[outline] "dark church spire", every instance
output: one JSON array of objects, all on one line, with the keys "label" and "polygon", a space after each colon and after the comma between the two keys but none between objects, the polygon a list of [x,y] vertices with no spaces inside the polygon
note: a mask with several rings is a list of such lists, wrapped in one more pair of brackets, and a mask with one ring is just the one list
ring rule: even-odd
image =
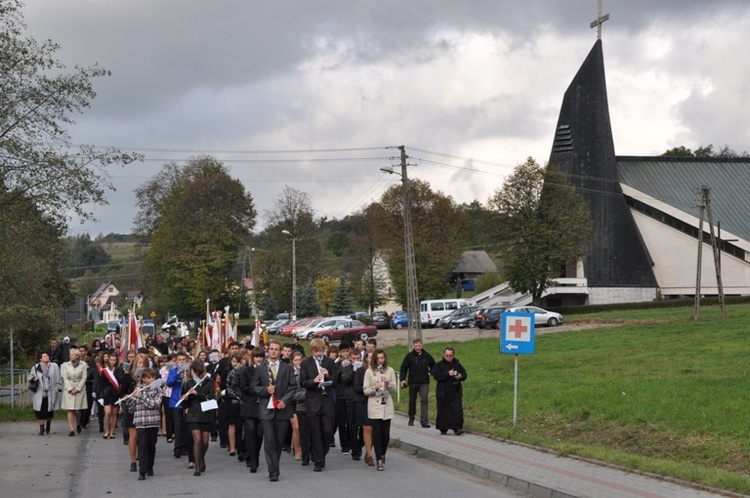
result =
[{"label": "dark church spire", "polygon": [[601,39],[597,41],[565,93],[556,130],[550,161],[567,175],[568,180],[587,201],[590,207],[597,238],[591,252],[584,257],[584,271],[590,287],[619,287],[624,286],[653,287],[657,285],[646,250],[622,193],[618,180],[614,148],[609,115]]}]

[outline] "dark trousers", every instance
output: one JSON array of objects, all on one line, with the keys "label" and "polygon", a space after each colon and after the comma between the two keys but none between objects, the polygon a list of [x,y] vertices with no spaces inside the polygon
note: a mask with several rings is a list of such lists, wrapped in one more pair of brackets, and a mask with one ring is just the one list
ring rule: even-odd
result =
[{"label": "dark trousers", "polygon": [[246,455],[246,467],[257,469],[259,465],[259,458],[261,447],[263,444],[263,427],[259,419],[255,418],[244,418],[243,427],[243,431],[244,447]]},{"label": "dark trousers", "polygon": [[373,445],[375,452],[376,460],[382,460],[387,451],[390,440],[390,432],[391,420],[375,419],[371,419],[372,427],[372,433]]},{"label": "dark trousers", "polygon": [[296,411],[296,415],[298,420],[301,452],[301,461],[304,463],[309,463],[311,456],[311,452],[312,440],[310,422],[305,412]]},{"label": "dark trousers", "polygon": [[280,457],[282,452],[281,448],[289,426],[289,420],[275,420],[262,420],[262,427],[264,439],[263,444],[269,476],[278,476],[280,472],[279,465]]},{"label": "dark trousers", "polygon": [[169,407],[169,397],[162,397],[162,403],[163,415],[165,420],[166,430],[166,435],[168,438],[173,437],[174,433],[174,420],[173,409]]},{"label": "dark trousers", "polygon": [[339,444],[343,452],[351,450],[351,442],[349,428],[349,419],[347,409],[347,400],[341,398],[337,398],[335,406],[335,418],[339,436]]},{"label": "dark trousers", "polygon": [[330,441],[333,433],[334,423],[334,411],[329,408],[323,408],[320,412],[314,413],[307,412],[307,415],[311,429],[312,443],[312,460],[317,465],[324,464],[326,456],[330,448]]},{"label": "dark trousers", "polygon": [[429,384],[410,384],[409,387],[408,415],[410,420],[415,418],[416,412],[416,403],[417,395],[419,395],[421,404],[420,405],[420,420],[422,424],[428,424],[428,406]]},{"label": "dark trousers", "polygon": [[192,449],[192,435],[191,438],[191,444],[188,445],[188,433],[187,426],[184,420],[184,409],[180,407],[172,409],[174,428],[174,456],[180,456],[188,451],[188,447],[189,445]]},{"label": "dark trousers", "polygon": [[99,426],[99,432],[102,433],[104,432],[104,407],[100,404],[99,404],[97,400],[95,409],[97,410],[97,415]]},{"label": "dark trousers", "polygon": [[94,403],[93,394],[93,387],[87,385],[86,387],[87,408],[82,411],[81,418],[81,424],[84,428],[89,424],[91,417],[91,412],[93,408]]},{"label": "dark trousers", "polygon": [[224,399],[219,399],[218,404],[217,423],[218,437],[221,445],[228,446],[228,432],[227,409],[227,405]]},{"label": "dark trousers", "polygon": [[139,472],[142,475],[149,471],[153,471],[156,449],[158,431],[158,427],[151,427],[147,428],[137,428]]},{"label": "dark trousers", "polygon": [[346,400],[347,421],[348,421],[347,427],[349,434],[349,439],[351,454],[353,458],[360,458],[362,454],[362,443],[359,439],[358,428],[356,421],[356,416],[354,408],[354,400]]}]

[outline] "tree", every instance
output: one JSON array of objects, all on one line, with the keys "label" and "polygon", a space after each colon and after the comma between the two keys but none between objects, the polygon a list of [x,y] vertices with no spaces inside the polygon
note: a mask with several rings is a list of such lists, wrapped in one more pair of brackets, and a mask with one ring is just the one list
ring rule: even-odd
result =
[{"label": "tree", "polygon": [[[292,268],[296,268],[296,280],[298,287],[301,282],[314,281],[325,273],[321,262],[323,250],[318,237],[318,232],[308,194],[286,186],[274,203],[274,208],[264,214],[270,222],[263,234],[255,273],[261,292],[274,295],[281,308],[292,312]],[[293,263],[293,242],[296,249],[296,257]]]},{"label": "tree", "polygon": [[662,157],[688,157],[711,158],[746,158],[750,157],[750,153],[746,151],[738,152],[726,145],[717,151],[714,148],[713,143],[708,145],[699,147],[694,151],[684,146],[680,146],[669,149],[662,154]]},{"label": "tree", "polygon": [[[67,130],[74,124],[73,115],[89,107],[96,94],[91,79],[110,75],[109,71],[98,67],[77,67],[70,72],[55,58],[60,46],[49,40],[42,43],[25,36],[26,26],[22,14],[22,3],[17,0],[0,0],[0,155],[0,185],[20,194],[24,204],[29,201],[59,221],[66,221],[71,211],[84,218],[91,217],[86,205],[105,203],[105,190],[112,188],[111,182],[104,171],[107,166],[115,164],[125,165],[141,157],[136,154],[123,153],[114,148],[103,149],[91,146],[74,146]],[[3,198],[0,210],[9,209],[8,202],[19,197]]]},{"label": "tree", "polygon": [[351,304],[352,302],[350,288],[345,278],[339,278],[339,284],[334,294],[332,313],[335,315],[345,315],[351,313],[352,309]]},{"label": "tree", "polygon": [[[459,209],[452,198],[439,192],[433,192],[428,183],[420,180],[410,180],[411,217],[412,221],[419,296],[420,300],[429,297],[440,298],[450,291],[450,276],[465,247],[465,235],[468,223],[465,213]],[[386,260],[398,302],[405,306],[406,299],[405,261],[403,231],[403,201],[402,186],[398,185],[391,188],[383,194],[379,203],[370,207],[373,219],[372,230]]]},{"label": "tree", "polygon": [[315,282],[315,290],[319,307],[325,316],[328,316],[332,305],[333,305],[335,292],[339,285],[340,279],[333,277],[320,277]]},{"label": "tree", "polygon": [[551,164],[544,170],[530,156],[526,162],[517,166],[513,173],[495,193],[490,200],[490,208],[494,211],[505,264],[505,268],[511,287],[517,292],[530,292],[534,301],[538,305],[544,291],[564,269],[565,265],[578,259],[591,248],[594,240],[594,230],[590,211],[586,202],[567,181],[564,174]]},{"label": "tree", "polygon": [[190,159],[184,168],[172,169],[178,179],[171,191],[152,207],[156,213],[150,238],[151,246],[145,261],[147,280],[154,295],[170,312],[190,316],[200,316],[205,308],[206,297],[212,299],[212,308],[222,308],[226,305],[237,305],[233,301],[239,276],[231,276],[239,250],[243,248],[255,223],[256,212],[252,198],[240,181],[232,178],[222,163],[208,155]]},{"label": "tree", "polygon": [[[0,203],[7,207],[0,210],[0,255],[0,323],[5,334],[12,325],[16,330],[18,339],[29,348],[25,352],[31,352],[45,345],[46,341],[59,326],[60,312],[74,301],[69,283],[60,270],[63,259],[63,247],[62,238],[65,228],[61,222],[38,208],[33,200],[19,191],[9,191],[0,184]],[[30,338],[28,342],[21,338],[26,335]],[[0,351],[0,357],[9,357]],[[8,341],[3,341],[4,347]]]},{"label": "tree", "polygon": [[90,236],[88,233],[72,237],[67,237],[64,239],[65,247],[65,267],[69,270],[68,275],[71,277],[82,277],[89,269],[94,273],[99,272],[101,266],[111,262],[111,256],[104,250],[100,244],[91,240]]},{"label": "tree", "polygon": [[310,279],[307,284],[301,289],[297,296],[298,304],[298,313],[299,317],[308,317],[320,315],[320,310],[313,282]]}]

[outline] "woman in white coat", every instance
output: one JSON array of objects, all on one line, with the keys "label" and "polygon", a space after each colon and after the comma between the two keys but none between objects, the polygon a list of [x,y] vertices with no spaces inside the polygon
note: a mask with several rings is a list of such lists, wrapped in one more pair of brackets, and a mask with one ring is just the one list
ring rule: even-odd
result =
[{"label": "woman in white coat", "polygon": [[80,359],[80,353],[78,349],[70,348],[70,361],[63,364],[62,369],[63,388],[61,408],[68,411],[67,417],[70,430],[68,436],[74,436],[76,432],[81,433],[81,428],[80,422],[81,420],[82,410],[87,409],[87,403],[85,385],[87,374],[87,364]]},{"label": "woman in white coat", "polygon": [[371,364],[364,375],[363,392],[368,398],[368,416],[372,424],[372,436],[378,471],[384,471],[385,456],[390,440],[390,430],[391,420],[394,415],[394,406],[392,396],[398,389],[393,368],[388,365],[387,355],[384,350],[378,349],[373,352]]},{"label": "woman in white coat", "polygon": [[54,410],[59,408],[60,400],[60,392],[62,388],[62,381],[58,365],[50,360],[49,352],[41,352],[39,355],[39,362],[32,367],[29,373],[29,383],[35,383],[37,387],[32,396],[32,403],[36,418],[39,424],[39,435],[49,434]]}]

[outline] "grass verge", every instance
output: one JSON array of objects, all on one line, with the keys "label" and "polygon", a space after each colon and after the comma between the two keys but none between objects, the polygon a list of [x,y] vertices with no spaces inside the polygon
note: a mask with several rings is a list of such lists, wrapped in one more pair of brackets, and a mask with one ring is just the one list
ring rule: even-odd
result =
[{"label": "grass verge", "polygon": [[[746,325],[750,319],[750,305],[729,306],[726,319],[721,317],[717,308],[703,309],[699,320],[692,320],[692,308],[623,312],[616,316],[587,315],[586,319],[622,319],[624,324],[604,329],[537,335],[535,355],[519,356],[518,424],[512,427],[514,355],[501,355],[497,338],[458,343],[428,343],[427,348],[438,361],[445,346],[451,345],[469,373],[464,395],[466,426],[473,431],[605,461],[643,471],[652,472],[741,493],[750,493],[750,429],[747,424],[750,393],[750,333]],[[397,368],[407,349],[402,346],[389,349],[392,364]],[[407,411],[405,390],[399,409]],[[436,404],[431,400],[432,419]]]}]

